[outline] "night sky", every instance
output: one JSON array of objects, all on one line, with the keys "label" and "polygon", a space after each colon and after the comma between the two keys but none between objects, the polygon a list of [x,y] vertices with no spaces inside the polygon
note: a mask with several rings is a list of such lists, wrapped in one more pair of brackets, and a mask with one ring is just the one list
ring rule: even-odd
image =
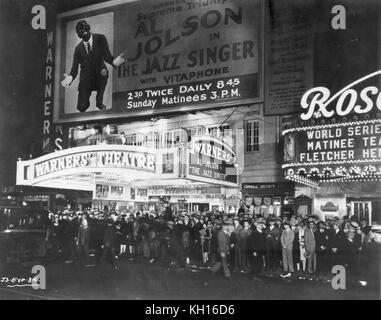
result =
[{"label": "night sky", "polygon": [[40,79],[44,79],[45,67],[44,63],[46,56],[45,42],[46,32],[41,30],[34,30],[31,26],[31,20],[33,16],[31,12],[32,7],[37,4],[43,5],[49,10],[65,11],[102,1],[86,0],[56,0],[52,1],[44,0],[0,0],[0,115],[0,186],[15,185],[16,169],[16,162],[19,157],[26,159],[31,153],[33,157],[41,155],[42,147],[42,121],[44,84]]}]

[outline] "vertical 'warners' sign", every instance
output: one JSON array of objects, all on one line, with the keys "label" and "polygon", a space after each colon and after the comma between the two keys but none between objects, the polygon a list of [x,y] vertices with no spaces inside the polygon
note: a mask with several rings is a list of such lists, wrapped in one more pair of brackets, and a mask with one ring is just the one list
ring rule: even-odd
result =
[{"label": "vertical 'warners' sign", "polygon": [[55,11],[52,6],[47,6],[48,20],[48,28],[45,32],[41,33],[42,44],[44,44],[46,49],[44,56],[44,61],[45,63],[44,68],[43,98],[41,106],[41,110],[43,115],[42,130],[42,151],[44,154],[64,149],[67,148],[66,129],[59,125],[58,126],[53,124],[53,94],[54,82],[56,78],[54,75],[54,68],[55,64],[54,57],[55,33],[50,25],[54,25],[53,19],[55,16]]},{"label": "vertical 'warners' sign", "polygon": [[236,160],[234,151],[223,141],[209,136],[202,136],[193,138],[189,145],[189,155],[188,178],[198,181],[213,183],[223,184],[227,186],[236,186],[237,182],[237,170],[235,166]]},{"label": "vertical 'warners' sign", "polygon": [[121,53],[125,54],[126,62],[118,68],[113,68],[106,63],[109,75],[103,100],[107,110],[96,110],[94,97],[90,97],[90,107],[84,112],[80,113],[77,109],[78,75],[68,89],[61,88],[57,78],[56,85],[58,107],[55,111],[55,120],[59,122],[84,120],[136,115],[148,115],[193,109],[209,108],[213,106],[225,106],[259,100],[261,89],[260,55],[262,43],[260,27],[263,21],[263,0],[174,0],[168,1],[148,0],[138,1],[112,1],[77,10],[60,15],[58,21],[59,37],[57,55],[58,67],[57,74],[62,81],[62,73],[69,73],[72,66],[74,50],[79,41],[75,31],[75,24],[82,19],[87,19],[93,33],[103,34],[107,40],[111,52],[114,57]]}]

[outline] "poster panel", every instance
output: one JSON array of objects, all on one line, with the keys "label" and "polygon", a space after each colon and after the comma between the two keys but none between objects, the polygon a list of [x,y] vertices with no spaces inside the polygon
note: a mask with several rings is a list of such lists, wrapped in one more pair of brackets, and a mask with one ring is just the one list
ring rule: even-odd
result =
[{"label": "poster panel", "polygon": [[126,200],[125,191],[123,186],[111,185],[97,184],[95,185],[94,200]]},{"label": "poster panel", "polygon": [[283,115],[298,112],[301,98],[305,91],[311,88],[313,84],[313,43],[314,39],[313,24],[313,10],[311,6],[312,0],[268,0],[266,13],[265,52],[265,115]]}]

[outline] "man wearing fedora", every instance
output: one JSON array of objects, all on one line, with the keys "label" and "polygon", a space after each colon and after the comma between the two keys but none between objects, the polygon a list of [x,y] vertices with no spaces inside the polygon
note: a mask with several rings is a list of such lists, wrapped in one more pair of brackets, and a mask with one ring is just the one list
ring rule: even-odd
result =
[{"label": "man wearing fedora", "polygon": [[195,261],[200,260],[201,254],[201,247],[200,230],[202,230],[202,225],[200,221],[201,216],[197,213],[193,213],[189,224],[189,252],[187,252],[187,261],[190,262],[191,260]]},{"label": "man wearing fedora", "polygon": [[240,223],[238,216],[235,216],[233,219],[234,228],[231,236],[232,248],[231,260],[233,267],[233,272],[239,272],[241,267],[242,267],[242,258],[241,243],[240,234],[243,228],[243,227]]},{"label": "man wearing fedora", "polygon": [[280,277],[285,278],[291,277],[294,272],[293,257],[293,244],[295,236],[294,232],[291,228],[290,222],[286,222],[282,225],[284,226],[284,230],[282,232],[281,236],[282,254],[284,274]]},{"label": "man wearing fedora", "polygon": [[360,226],[356,220],[350,219],[345,225],[343,229],[345,236],[345,240],[343,244],[343,252],[344,264],[347,268],[349,277],[357,278],[359,271],[359,264],[358,266],[360,250],[361,252],[362,239]]},{"label": "man wearing fedora", "polygon": [[266,266],[269,271],[275,271],[280,264],[280,237],[281,233],[279,228],[275,223],[276,221],[274,217],[269,217],[269,228],[266,229]]},{"label": "man wearing fedora", "polygon": [[167,224],[168,228],[167,239],[167,253],[172,260],[173,258],[180,268],[185,268],[185,256],[184,251],[182,247],[182,232],[181,228],[176,227],[174,221],[168,219]]},{"label": "man wearing fedora", "polygon": [[322,276],[328,272],[328,261],[329,257],[328,242],[329,242],[328,238],[328,234],[326,231],[325,223],[323,221],[319,221],[317,225],[317,230],[315,234],[316,248],[317,270],[321,277]]},{"label": "man wearing fedora", "polygon": [[344,238],[345,236],[342,230],[340,230],[340,223],[336,220],[332,222],[332,227],[330,230],[328,240],[329,238],[329,241],[328,246],[330,251],[331,257],[331,266],[343,264],[342,254],[343,254],[342,250]]},{"label": "man wearing fedora", "polygon": [[113,220],[109,218],[107,221],[107,226],[104,235],[103,239],[102,252],[99,262],[99,265],[103,265],[102,264],[108,257],[114,269],[118,269],[118,266],[116,258],[115,245],[116,244],[117,232],[115,224]]},{"label": "man wearing fedora", "polygon": [[213,265],[211,269],[212,275],[215,275],[222,266],[225,278],[231,278],[230,271],[228,265],[228,258],[230,251],[230,237],[233,230],[234,229],[232,219],[226,219],[220,231],[218,231],[217,235],[218,257],[217,262]]},{"label": "man wearing fedora", "polygon": [[250,251],[251,269],[252,267],[253,280],[262,281],[258,276],[262,270],[264,262],[264,258],[266,254],[266,235],[264,231],[266,222],[264,218],[258,218],[254,224],[256,227],[251,234],[249,240]]}]

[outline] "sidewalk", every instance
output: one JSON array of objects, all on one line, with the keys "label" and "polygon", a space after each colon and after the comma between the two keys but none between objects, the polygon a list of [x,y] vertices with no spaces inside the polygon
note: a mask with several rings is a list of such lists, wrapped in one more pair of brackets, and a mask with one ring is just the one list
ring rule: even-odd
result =
[{"label": "sidewalk", "polygon": [[[139,260],[135,261],[121,260],[118,270],[114,270],[110,264],[86,267],[75,263],[66,263],[62,261],[46,262],[47,290],[35,290],[31,288],[15,288],[11,290],[26,293],[25,298],[66,299],[126,299],[130,300],[153,299],[184,299],[189,300],[206,299],[379,299],[379,292],[369,288],[352,287],[349,283],[346,290],[333,290],[330,284],[321,282],[295,279],[281,279],[279,275],[270,276],[266,273],[261,274],[262,282],[253,281],[251,275],[239,272],[233,273],[231,279],[226,279],[221,275],[211,276],[207,268],[198,267],[194,268],[189,267],[181,269],[177,268],[172,269],[158,264],[151,264]],[[16,265],[2,266],[0,275],[30,275],[33,262]],[[37,295],[28,297],[27,294]]]}]

